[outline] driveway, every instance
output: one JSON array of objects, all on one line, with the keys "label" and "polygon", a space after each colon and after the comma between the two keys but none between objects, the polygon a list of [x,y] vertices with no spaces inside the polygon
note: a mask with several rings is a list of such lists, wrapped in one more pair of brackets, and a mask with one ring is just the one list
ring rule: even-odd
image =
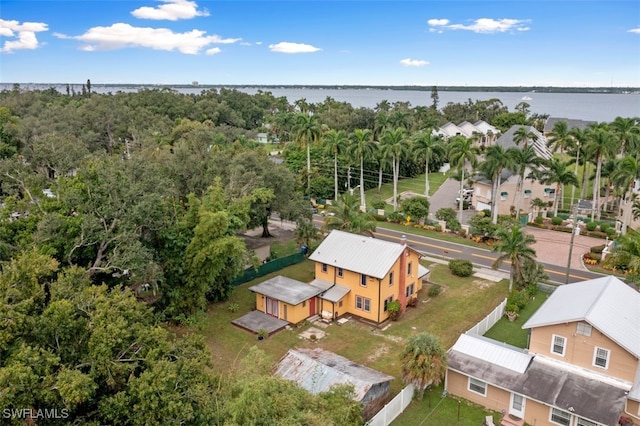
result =
[{"label": "driveway", "polygon": [[[538,261],[554,265],[566,267],[568,262],[571,238],[571,234],[569,233],[537,228],[532,226],[527,226],[525,229],[528,234],[533,235],[537,242],[532,245],[536,252],[536,257]],[[571,269],[588,270],[584,265],[582,258],[583,253],[589,252],[591,247],[597,246],[605,244],[605,240],[581,235],[574,236],[572,255],[571,258]]]},{"label": "driveway", "polygon": [[[452,208],[458,212],[458,206],[455,200],[457,199],[460,186],[460,182],[455,180],[456,179],[448,178],[429,199],[430,203],[430,218],[435,220],[435,212],[442,208]],[[476,211],[472,209],[462,211],[463,213],[462,224],[468,224],[469,219],[475,215]]]}]

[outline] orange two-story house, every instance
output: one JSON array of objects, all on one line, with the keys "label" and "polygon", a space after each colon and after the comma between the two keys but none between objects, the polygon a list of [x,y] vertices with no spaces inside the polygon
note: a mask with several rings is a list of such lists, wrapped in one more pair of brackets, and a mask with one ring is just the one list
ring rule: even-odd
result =
[{"label": "orange two-story house", "polygon": [[422,281],[429,271],[418,263],[421,255],[415,250],[406,245],[406,240],[396,243],[333,229],[309,258],[315,262],[315,279],[309,283],[305,283],[279,276],[266,281],[250,288],[256,295],[256,309],[294,324],[315,315],[321,315],[324,319],[331,320],[350,314],[367,321],[379,324],[389,319],[388,304],[395,300],[400,301],[401,309],[405,309],[409,300],[416,297],[418,292],[422,287]]},{"label": "orange two-story house", "polygon": [[475,335],[464,334],[448,352],[447,391],[504,414],[502,425],[530,424],[535,425],[586,426],[628,424],[640,424],[640,293],[614,277],[610,276],[559,287],[522,327],[530,330],[528,350],[519,349]]}]

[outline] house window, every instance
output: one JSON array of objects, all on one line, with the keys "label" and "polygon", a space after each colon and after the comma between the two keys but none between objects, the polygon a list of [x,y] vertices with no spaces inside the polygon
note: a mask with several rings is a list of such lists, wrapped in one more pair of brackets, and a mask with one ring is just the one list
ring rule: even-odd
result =
[{"label": "house window", "polygon": [[393,296],[390,296],[390,297],[384,300],[384,312],[388,311],[387,310],[387,305],[393,301]]},{"label": "house window", "polygon": [[525,190],[524,193],[524,198],[526,199],[530,198],[531,192],[533,191],[529,190]]},{"label": "house window", "polygon": [[338,269],[337,273],[338,277],[343,277],[343,270],[342,268],[338,268]]},{"label": "house window", "polygon": [[338,304],[339,307],[342,307],[343,306],[343,302],[341,299]]},{"label": "house window", "polygon": [[409,262],[407,266],[407,275],[411,275],[412,273],[412,262]]},{"label": "house window", "polygon": [[550,417],[550,421],[553,423],[564,426],[569,426],[571,423],[571,413],[563,411],[555,408],[551,408]]},{"label": "house window", "polygon": [[609,350],[603,348],[597,347],[596,346],[594,353],[594,357],[593,364],[594,366],[606,369],[608,365],[608,360],[610,352]]},{"label": "house window", "polygon": [[507,198],[508,193],[506,192],[501,192],[500,198],[501,196],[501,201],[505,201]]},{"label": "house window", "polygon": [[580,417],[577,418],[576,426],[598,426],[598,424],[596,423]]},{"label": "house window", "polygon": [[468,390],[486,397],[486,383],[482,381],[469,377],[468,388]]},{"label": "house window", "polygon": [[411,285],[407,286],[406,291],[406,297],[413,295],[414,291],[414,284],[412,283]]},{"label": "house window", "polygon": [[566,338],[565,338],[561,336],[553,335],[552,338],[552,343],[551,352],[555,354],[557,354],[561,356],[564,356],[565,350]]},{"label": "house window", "polygon": [[577,325],[577,329],[576,333],[582,335],[589,337],[591,336],[591,325],[587,323],[583,322],[578,322]]},{"label": "house window", "polygon": [[302,305],[303,308],[306,307],[306,301],[304,301],[303,300]]},{"label": "house window", "polygon": [[321,271],[324,273],[327,273],[328,269],[328,265],[323,263],[321,267]]},{"label": "house window", "polygon": [[356,296],[356,309],[360,310],[364,310],[366,312],[370,312],[370,304],[371,302],[369,298],[365,298],[361,296]]},{"label": "house window", "polygon": [[363,274],[361,274],[360,277],[360,284],[362,287],[366,287],[367,285],[367,275]]},{"label": "house window", "polygon": [[392,286],[393,284],[393,272],[390,272],[389,275],[389,286]]}]

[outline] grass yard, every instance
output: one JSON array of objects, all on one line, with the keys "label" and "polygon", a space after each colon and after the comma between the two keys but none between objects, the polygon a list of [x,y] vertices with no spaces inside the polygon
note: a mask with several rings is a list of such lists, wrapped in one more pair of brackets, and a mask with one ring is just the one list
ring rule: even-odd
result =
[{"label": "grass yard", "polygon": [[[398,181],[398,194],[399,194],[405,191],[411,191],[418,194],[424,194],[425,182],[425,173],[412,178],[406,178]],[[370,189],[365,192],[367,204],[368,207],[373,207],[369,204],[376,198],[379,197],[385,200],[393,197],[393,184],[390,182],[382,185],[380,193],[379,195],[377,191],[377,187]],[[446,180],[449,176],[450,172],[443,174],[438,172],[429,173],[429,194],[431,197]],[[385,209],[390,212],[394,210],[390,203]]]},{"label": "grass yard", "polygon": [[[418,307],[408,309],[399,321],[388,323],[389,327],[383,330],[353,319],[341,326],[333,323],[325,329],[327,335],[315,343],[299,338],[299,334],[312,325],[307,323],[277,333],[259,342],[255,335],[231,325],[231,321],[254,309],[255,295],[246,289],[278,274],[306,282],[314,278],[313,262],[305,261],[235,288],[229,301],[211,305],[202,321],[188,330],[203,335],[213,356],[214,369],[223,373],[232,374],[248,349],[255,345],[264,351],[274,365],[292,347],[320,347],[397,378],[391,384],[391,395],[397,394],[403,387],[400,377],[400,363],[399,358],[405,339],[414,334],[426,331],[439,336],[445,348],[449,348],[459,335],[473,326],[500,303],[507,293],[508,284],[506,280],[496,283],[471,277],[461,278],[453,276],[446,265],[424,263],[432,270],[430,282],[442,285],[441,294],[431,299],[427,297],[428,285],[419,293]],[[441,404],[436,417],[423,425],[456,424],[448,422],[457,416],[457,402]],[[422,403],[412,404],[408,409],[417,413],[407,415],[422,419],[427,413],[424,399]],[[485,417],[472,410],[474,422]],[[228,308],[237,304],[237,309],[234,313]],[[455,409],[447,408],[454,403]],[[459,424],[470,424],[461,420]]]},{"label": "grass yard", "polygon": [[422,426],[433,425],[431,426],[449,425],[454,426],[481,425],[487,415],[493,415],[495,424],[498,424],[501,414],[495,412],[493,413],[480,406],[466,400],[448,395],[443,397],[443,385],[440,385],[426,391],[422,400],[416,399],[411,404],[391,425]]},{"label": "grass yard", "polygon": [[527,305],[519,312],[519,316],[512,322],[503,316],[493,327],[486,332],[484,336],[494,340],[502,342],[521,348],[527,348],[528,344],[528,330],[522,329],[522,325],[530,318],[547,299],[549,294],[539,291],[534,299],[529,301]]},{"label": "grass yard", "polygon": [[446,232],[439,232],[427,230],[390,222],[377,222],[377,228],[383,228],[390,229],[411,234],[423,236],[443,241],[445,241],[467,246],[481,248],[490,249],[491,247],[486,244],[477,243],[468,238],[464,238],[454,234]]}]

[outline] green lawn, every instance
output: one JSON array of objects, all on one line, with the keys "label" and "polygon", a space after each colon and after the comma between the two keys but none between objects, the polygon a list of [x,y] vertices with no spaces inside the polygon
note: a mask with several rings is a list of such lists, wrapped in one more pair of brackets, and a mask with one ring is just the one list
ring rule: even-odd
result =
[{"label": "green lawn", "polygon": [[[398,194],[399,194],[405,191],[411,191],[420,194],[424,194],[425,182],[425,175],[421,174],[413,178],[402,179],[398,181]],[[393,197],[393,183],[386,183],[382,185],[380,193],[378,195],[377,187],[370,189],[365,192],[366,196],[367,206],[372,207],[370,204],[375,198],[380,197],[384,200]],[[431,197],[446,180],[450,176],[450,171],[445,174],[434,172],[429,174],[429,194]],[[393,211],[392,205],[389,205],[384,209],[390,212]]]},{"label": "green lawn", "polygon": [[[453,276],[445,265],[424,263],[432,270],[430,281],[441,285],[443,289],[441,294],[431,299],[427,297],[428,285],[420,293],[418,306],[407,310],[399,321],[390,323],[385,331],[352,319],[342,326],[333,323],[326,328],[327,336],[313,343],[299,338],[299,334],[311,325],[306,323],[288,330],[284,330],[262,341],[258,341],[255,335],[233,326],[230,322],[253,309],[255,302],[255,295],[247,288],[276,275],[282,275],[306,282],[314,278],[313,262],[305,261],[235,288],[230,301],[211,305],[205,318],[196,326],[179,329],[181,333],[193,332],[203,335],[213,356],[214,368],[224,374],[233,374],[240,360],[249,348],[255,345],[264,350],[274,365],[292,347],[321,347],[382,372],[396,377],[391,386],[392,395],[397,394],[404,386],[400,379],[400,367],[399,356],[406,338],[420,332],[427,331],[439,336],[445,348],[449,348],[461,333],[465,332],[490,312],[506,296],[508,284],[506,280],[496,283],[470,277],[462,278]],[[437,416],[423,425],[455,424],[455,417],[444,413],[440,407]],[[423,404],[411,404],[410,409],[418,411],[417,417],[426,415]],[[229,310],[230,303],[236,303],[240,308],[234,313]],[[485,417],[473,414],[473,419],[480,419]],[[448,403],[441,406],[448,407]]]},{"label": "green lawn", "polygon": [[451,233],[434,231],[417,228],[389,222],[378,222],[376,227],[390,229],[410,234],[423,236],[443,241],[451,242],[467,246],[487,249],[491,248],[487,244],[477,243],[470,239],[459,236]]},{"label": "green lawn", "polygon": [[512,322],[503,316],[491,329],[486,332],[484,336],[494,340],[506,343],[523,349],[528,347],[528,330],[522,329],[522,325],[529,319],[548,298],[548,294],[540,291],[539,290],[534,299],[529,301],[527,305],[519,312],[519,316]]}]

